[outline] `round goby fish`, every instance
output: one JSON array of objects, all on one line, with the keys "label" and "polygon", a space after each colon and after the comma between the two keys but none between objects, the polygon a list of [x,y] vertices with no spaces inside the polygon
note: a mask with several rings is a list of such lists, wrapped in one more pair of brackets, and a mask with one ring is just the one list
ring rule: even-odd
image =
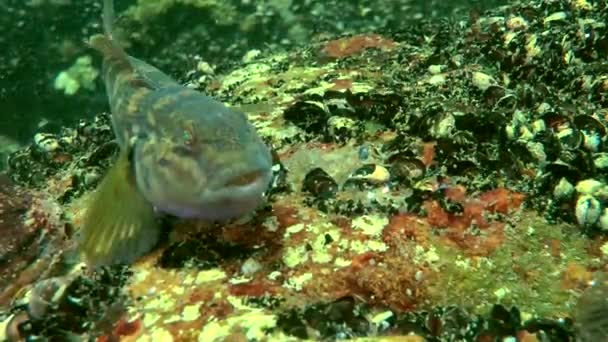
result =
[{"label": "round goby fish", "polygon": [[103,55],[103,75],[111,109],[113,129],[121,151],[117,161],[103,179],[88,205],[80,233],[79,247],[90,265],[102,265],[132,262],[152,249],[158,241],[160,234],[154,212],[159,211],[180,217],[197,218],[208,220],[223,220],[240,217],[254,210],[262,201],[271,179],[271,153],[244,114],[228,107],[213,98],[181,85],[153,66],[130,56],[113,40],[111,27],[114,17],[113,0],[104,0],[103,18],[105,34],[93,35],[88,44]]}]

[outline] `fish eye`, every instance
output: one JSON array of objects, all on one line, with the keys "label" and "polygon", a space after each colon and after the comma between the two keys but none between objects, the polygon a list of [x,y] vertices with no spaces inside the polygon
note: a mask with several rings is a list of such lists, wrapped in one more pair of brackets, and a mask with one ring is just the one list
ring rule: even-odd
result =
[{"label": "fish eye", "polygon": [[185,146],[191,146],[195,145],[197,141],[196,130],[195,126],[193,123],[189,122],[183,127],[182,134],[182,141]]}]

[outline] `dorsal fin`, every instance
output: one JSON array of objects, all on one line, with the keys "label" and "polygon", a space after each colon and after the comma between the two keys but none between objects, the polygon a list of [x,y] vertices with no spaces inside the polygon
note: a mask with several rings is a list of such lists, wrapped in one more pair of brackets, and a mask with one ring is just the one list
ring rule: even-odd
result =
[{"label": "dorsal fin", "polygon": [[112,29],[115,18],[115,14],[113,0],[103,0],[102,21],[103,22],[104,34],[97,34],[90,37],[88,44],[97,51],[101,52],[104,57],[111,60],[115,63],[120,64],[122,70],[128,70],[134,73],[135,69],[130,62],[129,57],[117,42],[113,39],[113,29]]},{"label": "dorsal fin", "polygon": [[106,58],[115,60],[124,61],[125,65],[133,69],[128,56],[124,50],[113,41],[111,37],[106,34],[96,34],[91,36],[88,42],[89,46],[98,51]]},{"label": "dorsal fin", "polygon": [[151,89],[157,89],[176,84],[176,82],[156,68],[127,54],[113,35],[113,25],[115,18],[114,6],[112,0],[103,0],[102,22],[103,21],[104,34],[98,34],[91,36],[87,44],[102,54],[104,58],[104,65],[106,82],[114,86],[114,80],[117,75],[127,73],[131,75],[124,80],[132,87],[145,87]]},{"label": "dorsal fin", "polygon": [[103,20],[104,33],[111,38],[113,37],[113,32],[112,28],[115,20],[115,13],[114,9],[113,0],[104,0],[103,3],[102,22]]}]

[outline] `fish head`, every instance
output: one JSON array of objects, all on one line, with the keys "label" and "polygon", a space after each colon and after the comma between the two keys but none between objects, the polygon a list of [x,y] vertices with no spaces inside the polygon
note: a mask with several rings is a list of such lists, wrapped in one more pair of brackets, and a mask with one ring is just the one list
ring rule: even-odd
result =
[{"label": "fish head", "polygon": [[208,97],[204,97],[204,101],[191,101],[178,105],[172,114],[156,119],[156,132],[134,143],[133,161],[137,186],[143,194],[158,210],[180,217],[198,218],[210,220],[223,220],[241,217],[256,208],[263,200],[271,180],[272,159],[269,149],[258,135],[255,129],[243,113],[232,109]]}]

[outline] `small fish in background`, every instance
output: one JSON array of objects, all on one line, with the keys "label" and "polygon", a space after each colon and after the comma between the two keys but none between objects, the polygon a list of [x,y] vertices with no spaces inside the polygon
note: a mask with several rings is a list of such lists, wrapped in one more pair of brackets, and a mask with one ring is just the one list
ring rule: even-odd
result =
[{"label": "small fish in background", "polygon": [[181,85],[156,68],[127,54],[112,37],[112,24],[114,20],[113,0],[103,0],[103,18],[104,34],[93,35],[88,43],[103,56],[102,72],[111,109],[113,130],[121,150],[118,159],[102,181],[87,208],[80,231],[79,246],[87,262],[93,266],[132,262],[152,249],[159,239],[160,230],[155,218],[156,211],[186,218],[197,218],[213,221],[237,218],[253,211],[263,200],[271,179],[271,153],[244,114],[228,107],[216,100]]},{"label": "small fish in background", "polygon": [[595,342],[608,341],[608,278],[602,274],[595,280],[593,285],[585,290],[579,299],[576,306],[574,316],[577,339],[580,342]]}]

